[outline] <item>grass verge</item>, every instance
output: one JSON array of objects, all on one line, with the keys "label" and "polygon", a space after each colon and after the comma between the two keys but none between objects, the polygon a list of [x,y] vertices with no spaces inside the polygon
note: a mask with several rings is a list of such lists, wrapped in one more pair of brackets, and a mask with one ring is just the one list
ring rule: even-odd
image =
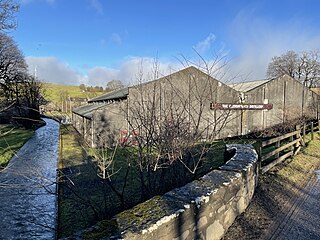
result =
[{"label": "grass verge", "polygon": [[75,202],[70,200],[67,196],[67,194],[63,187],[64,182],[66,181],[65,176],[74,172],[78,170],[78,166],[82,166],[85,162],[86,158],[82,149],[79,143],[79,136],[73,127],[69,125],[61,125],[60,130],[60,145],[59,174],[59,196],[58,205],[59,203],[58,212],[58,229],[59,237],[66,236],[64,233],[69,233],[79,229],[79,224],[77,221],[78,215],[74,206]]},{"label": "grass verge", "polygon": [[310,141],[310,135],[307,139],[308,142],[306,147],[296,156],[293,159],[287,160],[283,163],[278,165],[259,178],[259,183],[254,196],[246,211],[237,218],[224,237],[224,240],[239,239],[267,239],[270,235],[275,227],[281,222],[294,204],[296,200],[301,194],[306,185],[314,175],[314,171],[320,167],[320,135],[316,133],[314,141]]},{"label": "grass verge", "polygon": [[26,142],[31,138],[34,133],[34,130],[29,130],[18,128],[13,127],[12,125],[7,124],[4,124],[0,125],[0,166],[1,168],[6,167],[9,162],[11,159],[18,151],[24,144]]}]

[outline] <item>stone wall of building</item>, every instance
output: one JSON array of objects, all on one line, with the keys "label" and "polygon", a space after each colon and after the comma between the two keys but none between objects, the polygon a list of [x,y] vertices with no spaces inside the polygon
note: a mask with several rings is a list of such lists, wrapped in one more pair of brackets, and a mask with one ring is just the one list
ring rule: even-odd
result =
[{"label": "stone wall of building", "polygon": [[[126,239],[130,240],[173,239],[203,239],[212,240],[221,238],[238,215],[245,211],[254,193],[258,178],[257,154],[251,145],[241,145],[235,144],[226,146],[228,151],[234,152],[234,156],[219,169],[211,172],[207,174],[198,180],[192,182],[180,188],[177,188],[161,196],[157,196],[117,215],[112,219],[101,223],[73,237],[72,239],[80,239],[84,236],[88,237],[95,232],[105,232],[105,236],[100,236],[104,239]],[[106,235],[110,230],[113,235]]]}]

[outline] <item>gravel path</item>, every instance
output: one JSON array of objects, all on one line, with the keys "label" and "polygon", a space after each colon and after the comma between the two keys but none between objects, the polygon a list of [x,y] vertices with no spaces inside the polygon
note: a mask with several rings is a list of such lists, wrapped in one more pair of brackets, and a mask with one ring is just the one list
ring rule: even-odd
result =
[{"label": "gravel path", "polygon": [[320,170],[316,171],[318,177],[314,177],[303,190],[303,193],[288,213],[287,216],[278,228],[270,239],[277,240],[316,240],[320,239]]},{"label": "gravel path", "polygon": [[17,154],[10,162],[8,166],[0,175],[0,239],[10,240],[13,239],[55,239],[55,233],[56,197],[54,194],[56,190],[55,182],[59,145],[59,124],[54,121],[49,119],[45,119],[47,124],[36,131],[34,135],[20,150]]}]

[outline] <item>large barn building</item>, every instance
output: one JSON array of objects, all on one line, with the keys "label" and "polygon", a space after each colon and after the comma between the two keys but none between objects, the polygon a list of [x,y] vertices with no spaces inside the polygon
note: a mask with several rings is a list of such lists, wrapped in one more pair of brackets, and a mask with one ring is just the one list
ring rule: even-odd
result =
[{"label": "large barn building", "polygon": [[242,134],[246,134],[255,130],[267,128],[280,123],[284,123],[288,121],[302,117],[311,118],[319,118],[319,95],[315,92],[304,86],[298,81],[287,75],[272,79],[240,83],[229,85],[241,93],[243,103],[264,104],[272,104],[272,109],[269,110],[255,111],[248,110],[244,112],[240,120],[242,127]]},{"label": "large barn building", "polygon": [[286,75],[275,79],[250,82],[227,85],[213,78],[194,67],[189,67],[182,70],[155,80],[111,92],[88,101],[88,104],[73,110],[73,124],[91,146],[96,147],[106,144],[111,144],[116,141],[122,141],[135,134],[144,134],[152,126],[153,131],[160,129],[165,129],[169,126],[173,131],[182,131],[181,128],[185,128],[189,131],[196,132],[201,136],[201,140],[221,138],[246,134],[255,130],[264,128],[296,118],[303,116],[318,117],[319,107],[318,108],[319,97],[316,93],[306,88],[299,82]]},{"label": "large barn building", "polygon": [[194,67],[189,67],[185,69],[149,82],[138,84],[134,86],[114,91],[88,101],[88,105],[83,106],[73,110],[73,121],[76,128],[92,146],[98,146],[115,138],[121,138],[126,134],[130,135],[133,131],[142,134],[148,126],[148,124],[155,125],[160,129],[168,126],[160,125],[165,123],[173,128],[178,126],[186,128],[190,131],[197,131],[202,139],[221,138],[240,134],[239,117],[239,111],[227,110],[213,110],[209,108],[212,102],[220,102],[239,103],[239,93],[229,86],[213,78]]}]

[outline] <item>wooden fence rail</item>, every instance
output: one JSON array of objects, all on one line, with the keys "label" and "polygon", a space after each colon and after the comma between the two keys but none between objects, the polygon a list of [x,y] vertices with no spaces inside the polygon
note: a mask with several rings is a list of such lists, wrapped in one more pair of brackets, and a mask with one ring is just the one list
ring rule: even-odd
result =
[{"label": "wooden fence rail", "polygon": [[287,158],[295,156],[301,149],[301,147],[304,147],[306,142],[306,135],[311,132],[311,140],[315,139],[314,138],[314,134],[317,129],[320,133],[320,120],[317,121],[303,124],[303,126],[296,126],[296,131],[284,134],[284,135],[266,140],[256,142],[256,149],[259,157],[259,161],[260,171],[262,174],[268,171],[273,167],[278,164],[282,162]]}]

